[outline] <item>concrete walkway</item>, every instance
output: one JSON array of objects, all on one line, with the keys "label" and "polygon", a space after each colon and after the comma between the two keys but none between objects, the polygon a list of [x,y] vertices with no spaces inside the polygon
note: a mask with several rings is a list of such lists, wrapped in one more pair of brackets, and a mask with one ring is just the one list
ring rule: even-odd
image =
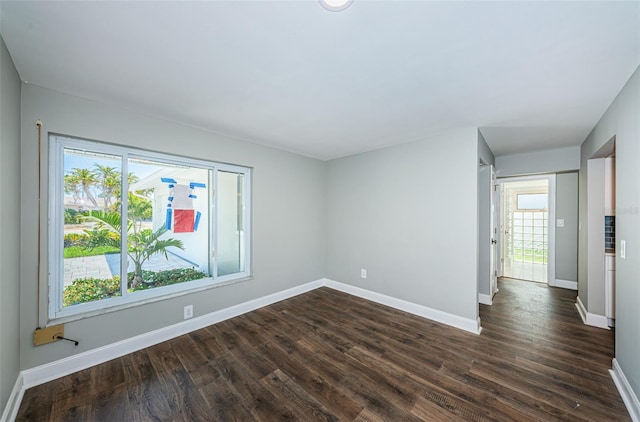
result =
[{"label": "concrete walkway", "polygon": [[73,280],[83,278],[90,278],[108,279],[113,277],[110,268],[104,255],[64,259],[64,287],[71,285]]}]

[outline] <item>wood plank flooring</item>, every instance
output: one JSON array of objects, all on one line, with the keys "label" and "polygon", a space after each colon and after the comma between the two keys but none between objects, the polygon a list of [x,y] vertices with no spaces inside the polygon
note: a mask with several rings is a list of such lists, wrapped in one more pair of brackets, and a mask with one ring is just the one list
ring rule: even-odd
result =
[{"label": "wood plank flooring", "polygon": [[631,420],[609,375],[614,344],[613,332],[583,325],[575,308],[575,292],[523,281],[501,280],[493,306],[480,305],[483,333],[478,336],[326,288],[322,288],[27,390],[19,411],[18,421],[272,421],[282,420],[364,421],[624,421]]}]

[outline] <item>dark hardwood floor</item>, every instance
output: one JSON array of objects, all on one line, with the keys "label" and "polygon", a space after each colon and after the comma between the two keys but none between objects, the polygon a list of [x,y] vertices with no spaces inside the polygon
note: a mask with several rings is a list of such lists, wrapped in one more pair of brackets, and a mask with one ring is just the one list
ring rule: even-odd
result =
[{"label": "dark hardwood floor", "polygon": [[275,421],[279,420],[410,421],[551,421],[555,420],[622,421],[631,420],[609,375],[614,344],[613,332],[583,325],[575,308],[575,292],[522,281],[502,280],[493,306],[480,305],[483,333],[478,336],[326,288],[322,288],[27,390],[18,414],[18,421],[150,421]]}]

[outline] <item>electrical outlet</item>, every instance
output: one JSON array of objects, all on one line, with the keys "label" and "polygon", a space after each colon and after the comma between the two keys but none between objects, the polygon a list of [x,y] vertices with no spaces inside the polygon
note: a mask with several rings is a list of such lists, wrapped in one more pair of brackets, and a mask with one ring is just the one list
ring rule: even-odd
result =
[{"label": "electrical outlet", "polygon": [[365,269],[361,269],[361,277],[362,279],[366,279],[367,277],[367,270]]},{"label": "electrical outlet", "polygon": [[193,305],[189,305],[184,307],[184,320],[189,319],[193,317]]}]

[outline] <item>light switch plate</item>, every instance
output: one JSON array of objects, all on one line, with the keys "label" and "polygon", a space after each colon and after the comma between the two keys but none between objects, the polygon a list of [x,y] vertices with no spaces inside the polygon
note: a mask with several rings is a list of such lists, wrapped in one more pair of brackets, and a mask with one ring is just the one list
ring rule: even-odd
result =
[{"label": "light switch plate", "polygon": [[564,219],[557,219],[557,227],[564,227]]},{"label": "light switch plate", "polygon": [[620,240],[620,258],[622,259],[626,259],[626,241],[624,240]]}]

